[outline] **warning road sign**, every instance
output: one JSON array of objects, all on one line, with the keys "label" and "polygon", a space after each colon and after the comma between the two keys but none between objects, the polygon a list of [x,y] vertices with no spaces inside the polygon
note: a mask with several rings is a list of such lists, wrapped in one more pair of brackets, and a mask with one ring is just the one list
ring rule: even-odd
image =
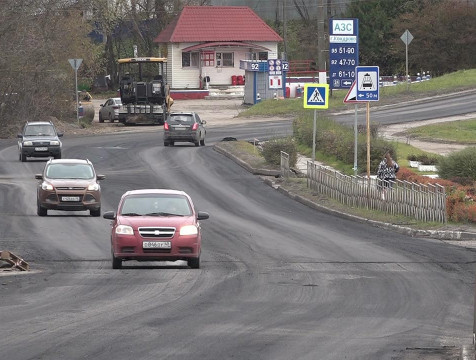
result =
[{"label": "warning road sign", "polygon": [[304,84],[304,93],[303,97],[304,101],[304,108],[324,109],[328,109],[329,85],[327,84]]},{"label": "warning road sign", "polygon": [[355,85],[356,85],[356,82],[354,81],[351,86],[348,92],[343,101],[345,103],[356,103],[360,102],[357,100],[357,93]]}]

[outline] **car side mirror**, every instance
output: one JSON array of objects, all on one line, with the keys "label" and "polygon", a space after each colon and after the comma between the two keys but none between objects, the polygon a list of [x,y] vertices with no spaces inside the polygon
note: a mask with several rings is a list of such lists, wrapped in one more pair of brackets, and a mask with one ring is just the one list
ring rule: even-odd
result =
[{"label": "car side mirror", "polygon": [[104,105],[105,104],[100,104],[100,107],[103,107]]},{"label": "car side mirror", "polygon": [[63,135],[63,133],[57,133],[58,138],[59,137],[62,137]]},{"label": "car side mirror", "polygon": [[43,178],[43,175],[41,174],[35,174],[35,179],[40,180],[44,179]]},{"label": "car side mirror", "polygon": [[21,134],[17,134],[18,139],[19,138],[23,138],[23,135]]},{"label": "car side mirror", "polygon": [[107,177],[104,175],[96,175],[96,179],[99,180],[103,180]]},{"label": "car side mirror", "polygon": [[199,211],[197,215],[197,219],[200,220],[204,220],[209,218],[209,214],[207,212]]},{"label": "car side mirror", "polygon": [[111,220],[115,220],[116,218],[116,213],[113,211],[108,211],[103,214],[103,218]]}]

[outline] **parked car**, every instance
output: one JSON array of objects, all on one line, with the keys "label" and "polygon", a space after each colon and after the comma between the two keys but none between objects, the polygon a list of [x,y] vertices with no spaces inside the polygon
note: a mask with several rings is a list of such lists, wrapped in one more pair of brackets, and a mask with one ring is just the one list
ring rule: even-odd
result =
[{"label": "parked car", "polygon": [[206,124],[206,120],[201,120],[198,114],[194,112],[175,112],[169,114],[169,115],[164,123],[164,146],[174,145],[176,141],[183,142],[191,142],[195,144],[195,146],[205,145],[206,130],[204,125]]},{"label": "parked car", "polygon": [[100,105],[99,116],[99,122],[103,124],[104,120],[109,120],[110,122],[114,122],[114,121],[119,119],[119,110],[122,105],[121,98],[108,98],[105,103]]},{"label": "parked car", "polygon": [[56,160],[50,159],[46,164],[42,174],[36,174],[35,177],[39,181],[37,189],[37,214],[40,216],[46,216],[48,210],[54,210],[77,211],[89,210],[91,216],[97,217],[101,215],[101,187],[98,181],[105,179],[105,175],[100,175],[96,174],[93,164],[88,160],[78,159],[62,159]]},{"label": "parked car", "polygon": [[61,159],[62,144],[59,138],[63,136],[63,134],[57,132],[53,123],[44,121],[38,121],[34,122],[27,122],[23,128],[22,133],[18,134],[18,147],[19,161],[26,162],[28,157],[53,157],[56,159]]},{"label": "parked car", "polygon": [[163,189],[144,189],[129,191],[122,195],[116,212],[112,211],[105,212],[103,217],[112,220],[111,239],[112,263],[113,269],[118,269],[122,267],[122,262],[130,260],[143,261],[169,261],[186,260],[190,268],[200,268],[201,234],[200,220],[208,219],[210,214],[200,211],[196,211],[190,196],[183,191]]}]

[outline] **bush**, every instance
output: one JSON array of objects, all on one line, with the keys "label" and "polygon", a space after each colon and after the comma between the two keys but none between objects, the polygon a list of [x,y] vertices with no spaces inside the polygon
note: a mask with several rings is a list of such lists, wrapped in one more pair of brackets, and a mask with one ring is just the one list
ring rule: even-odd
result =
[{"label": "bush", "polygon": [[87,124],[91,125],[94,120],[95,113],[94,106],[91,104],[83,104],[84,115],[80,120],[80,122],[83,122]]},{"label": "bush", "polygon": [[452,153],[446,157],[442,157],[439,162],[438,170],[439,176],[446,179],[457,178],[468,178],[476,181],[476,147],[469,147],[460,151]]},{"label": "bush", "polygon": [[[340,124],[326,117],[322,117],[318,119],[316,126],[316,150],[332,156],[343,162],[351,164],[354,162],[354,129]],[[376,136],[371,136],[370,156],[371,160],[370,169],[372,173],[376,173],[378,166],[386,151],[390,151],[394,159],[398,162],[396,150],[394,144]],[[313,117],[310,115],[303,115],[294,120],[293,125],[293,133],[296,141],[312,149],[313,137]],[[366,134],[358,134],[357,147],[358,171],[362,173],[366,171],[367,165],[367,145]]]},{"label": "bush", "polygon": [[280,165],[281,161],[281,151],[286,152],[289,156],[289,164],[292,168],[296,165],[297,159],[297,148],[295,143],[292,137],[288,137],[286,138],[281,138],[273,139],[263,144],[263,156],[268,163],[275,165]]}]

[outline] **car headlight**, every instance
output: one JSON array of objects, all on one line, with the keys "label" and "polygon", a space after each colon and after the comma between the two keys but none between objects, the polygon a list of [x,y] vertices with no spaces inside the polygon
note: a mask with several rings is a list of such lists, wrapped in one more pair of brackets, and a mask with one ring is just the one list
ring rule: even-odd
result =
[{"label": "car headlight", "polygon": [[52,185],[46,182],[43,182],[41,186],[42,190],[47,190],[51,191],[55,188]]},{"label": "car headlight", "polygon": [[194,225],[185,225],[187,226],[183,226],[180,230],[180,234],[181,236],[186,235],[194,235],[198,234],[198,230],[196,226]]},{"label": "car headlight", "polygon": [[52,145],[56,146],[60,145],[60,142],[59,141],[53,140],[54,141],[50,141],[50,145]]},{"label": "car headlight", "polygon": [[120,225],[116,227],[116,234],[129,235],[133,235],[133,229],[131,226],[125,225]]},{"label": "car headlight", "polygon": [[33,142],[31,141],[27,141],[23,142],[23,145],[26,146],[32,146],[33,144]]},{"label": "car headlight", "polygon": [[95,183],[94,184],[90,184],[88,187],[88,190],[91,191],[98,191],[100,187],[99,184]]}]

